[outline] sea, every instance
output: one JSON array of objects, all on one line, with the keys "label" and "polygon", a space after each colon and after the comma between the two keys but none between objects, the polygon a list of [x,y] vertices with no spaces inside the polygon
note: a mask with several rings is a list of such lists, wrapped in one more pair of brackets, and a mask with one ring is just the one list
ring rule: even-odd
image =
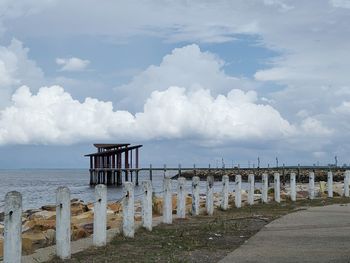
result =
[{"label": "sea", "polygon": [[[21,169],[17,170],[0,170],[0,213],[4,208],[4,201],[6,193],[13,191],[19,191],[22,195],[22,202],[23,210],[36,209],[44,205],[55,204],[55,192],[58,187],[65,186],[69,188],[71,193],[71,199],[75,198],[87,202],[92,202],[94,199],[94,187],[89,186],[89,171],[86,169]],[[162,171],[153,171],[152,181],[153,191],[157,193],[162,191],[162,185],[164,174]],[[123,194],[123,190],[121,186],[109,186],[107,191],[108,201],[112,202],[120,199]],[[135,196],[141,196],[141,181],[150,179],[148,171],[141,171],[139,175],[139,186],[135,186]],[[214,192],[220,192],[222,188],[222,182],[214,182]],[[200,192],[204,194],[206,191],[206,181],[200,181]],[[191,180],[186,180],[186,189],[190,194],[191,190]],[[177,185],[177,180],[172,180],[172,188],[175,193]],[[230,191],[234,190],[234,182],[230,182]],[[172,176],[176,174],[175,170],[172,175],[170,171],[165,176]],[[246,189],[247,185],[242,182],[242,188]]]}]

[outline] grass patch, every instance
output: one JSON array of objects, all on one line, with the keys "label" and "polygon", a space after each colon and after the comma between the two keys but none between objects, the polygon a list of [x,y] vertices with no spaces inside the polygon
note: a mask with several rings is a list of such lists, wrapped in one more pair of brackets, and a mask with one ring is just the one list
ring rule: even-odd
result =
[{"label": "grass patch", "polygon": [[[333,204],[344,204],[350,202],[349,198],[336,197],[338,198],[330,198],[309,200],[305,199],[294,202],[288,200],[279,204],[274,202],[267,204],[258,204],[251,206],[244,206],[240,209],[234,208],[224,211],[216,209],[213,216],[198,216],[180,220],[175,220],[173,224],[169,225],[162,224],[154,228],[152,232],[147,231],[143,229],[138,230],[134,239],[125,238],[121,236],[115,237],[113,241],[103,248],[92,248],[86,251],[75,254],[71,259],[64,262],[92,262],[96,263],[115,262],[216,262],[238,247],[258,231],[266,224],[279,217],[292,212],[312,206],[321,206]],[[62,262],[56,258],[49,262],[54,263]]]}]

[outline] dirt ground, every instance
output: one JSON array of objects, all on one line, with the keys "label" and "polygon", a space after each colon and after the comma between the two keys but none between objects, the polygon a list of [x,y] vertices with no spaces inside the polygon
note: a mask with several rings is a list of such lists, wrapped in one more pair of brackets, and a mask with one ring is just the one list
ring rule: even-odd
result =
[{"label": "dirt ground", "polygon": [[[118,235],[114,240],[105,247],[101,248],[92,248],[86,251],[73,255],[71,259],[64,262],[89,262],[93,263],[120,262],[216,262],[241,245],[264,226],[273,220],[288,213],[312,206],[320,206],[338,203],[349,203],[350,199],[338,197],[332,199],[300,200],[295,203],[289,201],[278,204],[274,203],[268,204],[257,204],[253,206],[245,206],[240,209],[232,208],[226,211],[216,210],[213,216],[202,216],[192,217],[182,220],[175,220],[173,224],[169,225],[162,224],[154,228],[152,232],[141,229],[136,233],[134,239],[128,239]],[[48,262],[54,263],[63,262],[56,258]]]}]

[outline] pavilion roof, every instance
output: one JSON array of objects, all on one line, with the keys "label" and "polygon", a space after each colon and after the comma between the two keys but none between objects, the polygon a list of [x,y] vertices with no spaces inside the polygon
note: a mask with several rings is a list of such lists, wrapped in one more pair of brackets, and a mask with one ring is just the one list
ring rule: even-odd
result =
[{"label": "pavilion roof", "polygon": [[[138,148],[142,147],[144,145],[139,145],[131,146],[129,147],[130,144],[126,144],[124,147],[117,149],[108,150],[101,152],[94,153],[83,155],[87,157],[90,156],[106,156],[115,154],[120,153],[121,153],[132,150]],[[114,148],[116,147],[111,147]]]}]

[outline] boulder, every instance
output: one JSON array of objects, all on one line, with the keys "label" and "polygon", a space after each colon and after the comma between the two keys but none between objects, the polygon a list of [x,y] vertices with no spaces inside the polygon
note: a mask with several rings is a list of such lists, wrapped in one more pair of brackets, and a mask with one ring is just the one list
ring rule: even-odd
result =
[{"label": "boulder", "polygon": [[71,215],[74,216],[81,214],[85,212],[89,211],[89,209],[87,205],[79,201],[75,202],[72,202],[71,205]]},{"label": "boulder", "polygon": [[93,222],[94,215],[93,215],[92,211],[90,211],[74,216],[72,216],[71,222],[76,225],[81,225],[91,223]]},{"label": "boulder", "polygon": [[120,213],[122,210],[122,204],[120,203],[109,203],[107,206],[108,209],[111,210],[116,213]]},{"label": "boulder", "polygon": [[80,226],[80,227],[85,230],[86,233],[91,234],[93,233],[93,223],[89,223],[85,224]]},{"label": "boulder", "polygon": [[53,245],[55,243],[55,239],[56,231],[53,229],[48,229],[48,230],[44,232],[44,235],[47,241],[47,245]]},{"label": "boulder", "polygon": [[107,221],[107,229],[114,228],[120,228],[120,227],[122,224],[122,217],[120,216],[116,217],[108,218]]},{"label": "boulder", "polygon": [[37,219],[43,219],[54,220],[56,217],[56,212],[52,211],[47,211],[43,210],[45,211],[40,211],[33,214],[29,217],[30,220]]},{"label": "boulder", "polygon": [[152,206],[153,214],[156,215],[160,215],[162,214],[163,204],[163,199],[159,197],[153,197],[153,201]]},{"label": "boulder", "polygon": [[56,225],[56,220],[52,219],[42,219],[38,218],[40,219],[35,219],[26,221],[23,226],[22,231],[25,232],[33,230],[44,231],[48,230],[49,229],[55,229]]},{"label": "boulder", "polygon": [[49,211],[56,211],[56,205],[45,205],[41,207],[42,210]]},{"label": "boulder", "polygon": [[4,231],[4,225],[2,224],[0,224],[0,236],[2,236]]},{"label": "boulder", "polygon": [[73,229],[72,231],[71,238],[73,241],[83,238],[84,238],[90,235],[92,233],[88,233],[84,228],[80,227],[76,228],[78,229]]},{"label": "boulder", "polygon": [[22,234],[22,244],[23,250],[27,253],[31,253],[35,250],[39,248],[45,247],[47,245],[47,241],[45,236],[43,232],[41,231],[33,230],[35,231],[28,231]]}]

